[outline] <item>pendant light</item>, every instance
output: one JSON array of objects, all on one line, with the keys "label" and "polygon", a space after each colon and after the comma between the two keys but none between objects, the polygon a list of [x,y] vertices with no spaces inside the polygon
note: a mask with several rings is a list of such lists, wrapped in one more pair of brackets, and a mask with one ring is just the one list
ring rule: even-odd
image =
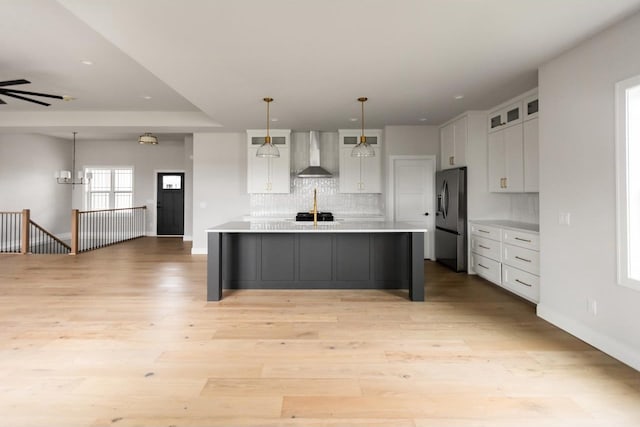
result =
[{"label": "pendant light", "polygon": [[375,150],[371,145],[366,142],[366,137],[364,134],[364,103],[369,99],[366,97],[360,97],[357,101],[361,102],[362,114],[362,118],[361,122],[362,128],[362,132],[359,143],[355,146],[351,152],[351,157],[361,157],[359,158],[368,157],[375,157]]},{"label": "pendant light", "polygon": [[92,177],[91,173],[84,174],[81,170],[76,172],[75,168],[76,152],[76,136],[77,132],[73,132],[72,162],[71,171],[67,170],[60,170],[55,173],[55,177],[58,184],[83,185],[88,184]]},{"label": "pendant light", "polygon": [[270,158],[281,157],[278,149],[272,142],[271,138],[269,134],[269,124],[270,120],[269,111],[270,113],[269,106],[273,99],[273,98],[267,97],[262,100],[267,103],[267,135],[265,136],[264,143],[257,149],[256,157]]}]

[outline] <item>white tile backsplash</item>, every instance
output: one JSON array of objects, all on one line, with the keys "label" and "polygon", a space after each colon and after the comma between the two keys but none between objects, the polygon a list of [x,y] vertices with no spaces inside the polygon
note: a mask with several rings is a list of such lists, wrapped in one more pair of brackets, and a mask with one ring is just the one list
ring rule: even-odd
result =
[{"label": "white tile backsplash", "polygon": [[364,215],[362,216],[384,215],[384,206],[382,194],[348,194],[339,192],[339,181],[338,177],[324,178],[304,178],[292,177],[292,186],[290,194],[270,194],[266,193],[256,194],[250,194],[250,215],[256,217],[283,216],[289,217],[294,216],[296,212],[308,211],[313,208],[313,190],[317,188],[318,211],[331,212],[336,216],[346,215],[351,216]]},{"label": "white tile backsplash", "polygon": [[517,194],[510,194],[511,206],[511,210],[509,218],[514,221],[539,224],[539,193],[519,193]]}]

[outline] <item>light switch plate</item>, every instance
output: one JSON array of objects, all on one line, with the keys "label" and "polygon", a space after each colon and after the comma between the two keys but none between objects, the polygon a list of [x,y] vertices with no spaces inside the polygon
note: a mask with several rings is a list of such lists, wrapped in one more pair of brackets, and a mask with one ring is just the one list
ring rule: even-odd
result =
[{"label": "light switch plate", "polygon": [[559,215],[559,224],[562,225],[569,226],[571,222],[571,214],[568,212],[560,212]]}]

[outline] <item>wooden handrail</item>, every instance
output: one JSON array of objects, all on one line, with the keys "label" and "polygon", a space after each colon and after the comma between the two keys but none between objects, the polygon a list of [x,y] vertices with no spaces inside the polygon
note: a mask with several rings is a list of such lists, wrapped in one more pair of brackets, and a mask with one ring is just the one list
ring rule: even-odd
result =
[{"label": "wooden handrail", "polygon": [[142,209],[147,209],[147,205],[143,206],[127,208],[107,209],[99,210],[81,211],[77,211],[81,214],[87,213],[102,212],[111,212],[127,210]]}]

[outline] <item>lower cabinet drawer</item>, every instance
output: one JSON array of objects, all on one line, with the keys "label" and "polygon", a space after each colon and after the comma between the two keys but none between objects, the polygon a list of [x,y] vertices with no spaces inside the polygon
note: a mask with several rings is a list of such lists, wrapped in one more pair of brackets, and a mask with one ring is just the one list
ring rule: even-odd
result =
[{"label": "lower cabinet drawer", "polygon": [[498,262],[493,260],[471,252],[471,266],[473,270],[480,276],[496,284],[501,285],[501,264]]},{"label": "lower cabinet drawer", "polygon": [[471,251],[472,251],[479,255],[498,261],[500,260],[501,252],[500,247],[501,243],[496,241],[472,235],[471,238]]},{"label": "lower cabinet drawer", "polygon": [[501,240],[501,229],[496,227],[485,225],[481,225],[474,223],[470,223],[470,229],[471,235],[475,235],[494,240],[499,241]]},{"label": "lower cabinet drawer", "polygon": [[539,252],[507,244],[502,244],[502,263],[525,271],[535,275],[539,275]]},{"label": "lower cabinet drawer", "polygon": [[515,293],[533,302],[537,303],[539,300],[539,277],[529,273],[504,264],[502,266],[502,286]]}]

